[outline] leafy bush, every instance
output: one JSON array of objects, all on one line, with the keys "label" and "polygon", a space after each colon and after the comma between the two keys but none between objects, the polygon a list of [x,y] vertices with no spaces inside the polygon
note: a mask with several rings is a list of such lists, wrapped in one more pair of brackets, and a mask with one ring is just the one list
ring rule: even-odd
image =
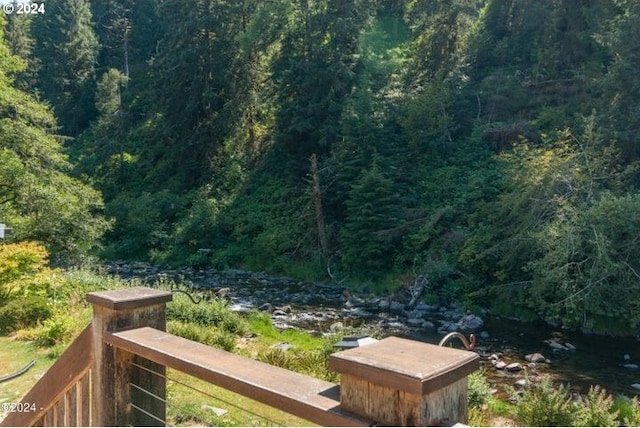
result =
[{"label": "leafy bush", "polygon": [[46,299],[40,296],[31,296],[24,299],[16,300],[11,301],[3,306],[0,306],[0,334],[5,334],[25,328],[34,326],[50,317],[52,313],[52,310]]},{"label": "leafy bush", "polygon": [[225,332],[238,335],[243,335],[249,332],[248,324],[241,315],[230,310],[224,300],[218,299],[214,299],[196,304],[192,302],[185,296],[175,296],[174,300],[167,305],[167,319],[190,323],[205,327],[210,327],[214,326]]},{"label": "leafy bush", "polygon": [[562,385],[553,388],[550,377],[544,377],[539,384],[535,384],[529,389],[525,390],[521,396],[517,397],[515,411],[515,417],[519,423],[525,426],[572,426],[575,418],[576,406],[572,403],[568,388]]},{"label": "leafy bush", "polygon": [[468,406],[474,408],[479,408],[486,404],[491,394],[491,386],[482,373],[478,372],[475,372],[468,376]]},{"label": "leafy bush", "polygon": [[619,426],[618,417],[620,412],[614,408],[614,400],[611,395],[607,395],[606,391],[599,386],[592,386],[586,396],[581,399],[581,404],[580,409],[577,413],[577,417],[576,421],[578,426]]},{"label": "leafy bush", "polygon": [[18,339],[32,341],[37,345],[43,347],[52,347],[70,342],[87,326],[90,320],[90,312],[88,308],[84,313],[78,313],[74,311],[73,313],[65,312],[60,310],[37,326],[27,329],[21,330],[18,334]]},{"label": "leafy bush", "polygon": [[34,295],[38,295],[47,297],[50,291],[54,286],[59,284],[58,272],[48,268],[48,254],[44,247],[32,242],[23,242],[21,243],[0,245],[0,305],[9,301]]}]

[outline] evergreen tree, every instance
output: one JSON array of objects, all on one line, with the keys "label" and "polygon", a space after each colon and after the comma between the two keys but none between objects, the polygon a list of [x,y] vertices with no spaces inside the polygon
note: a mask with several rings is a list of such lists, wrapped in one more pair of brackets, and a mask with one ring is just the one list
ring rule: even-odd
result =
[{"label": "evergreen tree", "polygon": [[640,146],[637,132],[640,128],[640,107],[637,100],[640,95],[640,81],[636,71],[640,65],[640,59],[637,54],[636,47],[640,41],[640,4],[634,1],[620,0],[616,2],[619,13],[610,19],[597,37],[598,41],[609,50],[612,59],[605,76],[597,82],[602,90],[602,98],[604,102],[600,106],[602,113],[602,125],[610,137],[616,140],[622,151],[623,158],[625,162],[640,160]]},{"label": "evergreen tree", "polygon": [[11,54],[20,58],[27,64],[24,68],[16,77],[15,83],[22,89],[35,92],[36,88],[35,71],[38,65],[36,60],[33,56],[33,49],[34,41],[31,35],[30,29],[31,25],[31,15],[13,13],[7,16],[7,24],[4,29],[6,43],[10,50]]},{"label": "evergreen tree", "polygon": [[397,225],[398,211],[398,202],[393,183],[379,168],[380,157],[375,157],[370,167],[364,170],[351,189],[349,199],[346,203],[347,209],[343,227],[340,233],[342,262],[350,270],[356,272],[363,278],[376,278],[388,271],[394,265],[394,243],[387,239],[385,232],[389,229]]},{"label": "evergreen tree", "polygon": [[[14,78],[24,68],[24,63],[10,53],[4,41],[0,37],[0,218],[14,229],[13,239],[36,239],[45,242],[54,256],[58,258],[79,256],[94,247],[107,226],[107,222],[96,213],[102,206],[100,195],[96,191],[80,181],[69,176],[70,166],[60,144],[54,136],[56,124],[50,111],[30,95],[16,88]],[[0,16],[0,27],[4,27],[4,18]]]},{"label": "evergreen tree", "polygon": [[276,81],[279,107],[277,119],[277,140],[294,169],[299,173],[306,173],[308,161],[311,154],[316,153],[320,158],[329,152],[333,143],[339,139],[340,133],[339,121],[345,99],[351,92],[355,83],[354,79],[357,65],[358,35],[372,12],[363,1],[355,0],[344,1],[329,0],[316,3],[301,1],[294,15],[295,19],[283,41],[280,56],[274,64],[274,77]]},{"label": "evergreen tree", "polygon": [[39,64],[38,77],[39,85],[44,97],[51,105],[65,135],[76,136],[89,125],[90,121],[95,117],[94,103],[92,98],[98,49],[98,41],[93,29],[91,11],[87,0],[54,0],[47,2],[47,13],[34,17],[33,30],[35,41],[34,54],[38,59]]}]

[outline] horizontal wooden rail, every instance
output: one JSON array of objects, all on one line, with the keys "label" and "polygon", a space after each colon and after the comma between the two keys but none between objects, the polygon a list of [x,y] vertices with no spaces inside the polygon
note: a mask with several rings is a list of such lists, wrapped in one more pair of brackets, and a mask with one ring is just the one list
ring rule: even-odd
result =
[{"label": "horizontal wooden rail", "polygon": [[21,400],[22,405],[29,405],[33,411],[9,413],[0,423],[0,427],[19,426],[31,426],[39,424],[49,426],[67,426],[71,425],[84,426],[89,425],[90,401],[87,377],[89,373],[93,358],[92,347],[92,326],[88,325],[84,330],[47,372]]},{"label": "horizontal wooden rail", "polygon": [[314,423],[326,426],[371,426],[372,421],[362,419],[340,409],[339,386],[331,383],[217,349],[148,327],[104,334],[105,342],[159,364],[172,368],[226,389],[279,409]]}]

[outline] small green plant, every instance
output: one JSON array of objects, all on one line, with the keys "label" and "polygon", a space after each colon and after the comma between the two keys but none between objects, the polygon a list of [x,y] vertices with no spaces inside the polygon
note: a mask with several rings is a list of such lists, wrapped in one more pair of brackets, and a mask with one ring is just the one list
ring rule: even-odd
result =
[{"label": "small green plant", "polygon": [[201,343],[231,352],[235,347],[235,336],[227,332],[218,329],[214,327],[206,327],[193,323],[185,323],[177,320],[173,320],[168,322],[168,331],[172,334],[197,342]]},{"label": "small green plant", "polygon": [[576,421],[578,426],[619,426],[618,417],[620,412],[614,406],[614,398],[606,393],[606,390],[598,386],[592,386],[587,395],[581,398],[579,411],[576,414]]},{"label": "small green plant", "polygon": [[490,396],[491,398],[491,386],[484,376],[482,372],[475,372],[468,376],[468,404],[470,408],[480,408],[487,403]]},{"label": "small green plant", "polygon": [[631,398],[621,395],[614,397],[613,409],[618,411],[618,421],[620,426],[640,426],[640,402],[637,397]]},{"label": "small green plant", "polygon": [[533,385],[516,398],[515,417],[520,424],[526,426],[569,426],[573,425],[575,419],[576,407],[572,401],[567,387],[560,385],[556,387],[553,386],[550,377],[544,376],[540,382]]},{"label": "small green plant", "polygon": [[214,299],[195,304],[189,300],[186,296],[176,295],[173,301],[167,305],[167,318],[170,320],[175,320],[187,323],[191,323],[206,327],[216,327],[225,332],[237,335],[243,335],[249,333],[249,327],[247,321],[239,314],[230,310],[224,300],[220,299]]},{"label": "small green plant", "polygon": [[257,360],[293,371],[329,381],[337,381],[338,375],[328,369],[328,355],[321,350],[314,351],[297,349],[296,351],[290,350],[285,351],[277,348],[270,348],[270,349],[259,352],[257,356]]}]

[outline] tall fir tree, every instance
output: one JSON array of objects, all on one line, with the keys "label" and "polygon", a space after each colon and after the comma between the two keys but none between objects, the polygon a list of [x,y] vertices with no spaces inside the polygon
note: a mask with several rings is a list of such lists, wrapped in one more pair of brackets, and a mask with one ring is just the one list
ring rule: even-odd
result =
[{"label": "tall fir tree", "polygon": [[87,0],[55,0],[47,2],[47,13],[34,17],[33,30],[35,41],[34,54],[39,61],[38,80],[43,96],[51,105],[65,135],[76,136],[87,127],[96,114],[94,107],[93,95],[95,83],[95,69],[99,47],[97,38],[93,29],[91,9]]}]

